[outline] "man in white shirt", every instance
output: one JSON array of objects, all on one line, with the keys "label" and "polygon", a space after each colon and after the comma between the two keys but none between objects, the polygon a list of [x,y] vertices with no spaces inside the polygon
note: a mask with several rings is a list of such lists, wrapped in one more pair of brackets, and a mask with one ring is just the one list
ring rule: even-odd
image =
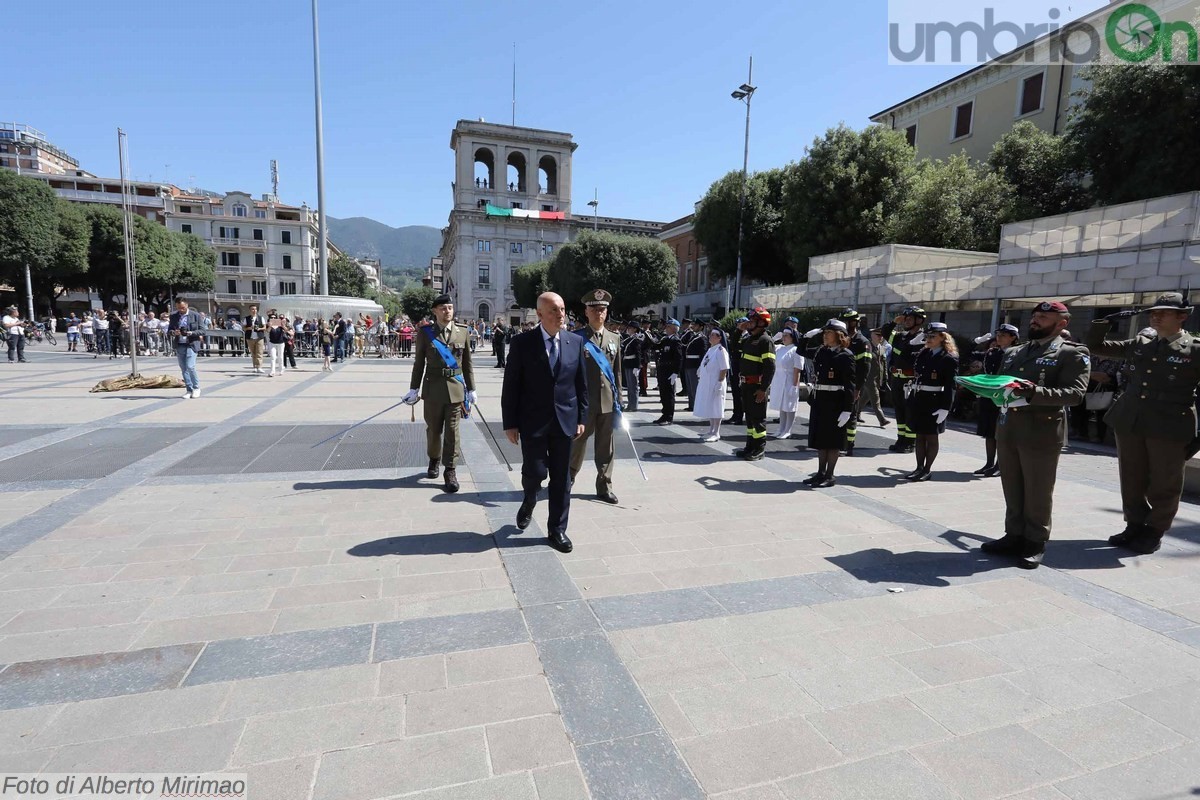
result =
[{"label": "man in white shirt", "polygon": [[20,317],[19,309],[14,305],[7,308],[4,315],[0,321],[7,339],[8,351],[8,359],[10,363],[18,361],[25,364],[27,361],[24,355],[25,340],[24,329],[24,324]]}]

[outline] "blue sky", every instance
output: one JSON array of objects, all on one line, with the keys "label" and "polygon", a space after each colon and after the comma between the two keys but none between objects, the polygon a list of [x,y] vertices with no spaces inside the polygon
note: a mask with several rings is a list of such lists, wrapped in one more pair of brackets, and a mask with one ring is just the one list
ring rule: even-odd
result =
[{"label": "blue sky", "polygon": [[[574,207],[578,215],[597,188],[602,214],[667,221],[685,215],[714,179],[741,166],[744,110],[728,93],[745,80],[748,55],[754,54],[754,98],[750,156],[751,170],[779,166],[800,157],[813,137],[841,121],[862,128],[870,115],[962,71],[953,67],[887,66],[887,2],[859,0],[820,5],[792,0],[578,3],[375,0],[322,0],[320,14],[325,123],[327,213],[337,217],[369,216],[392,225],[446,223],[453,170],[449,133],[459,118],[510,122],[512,43],[517,42],[517,124],[573,132],[575,139]],[[214,0],[193,4],[175,0],[43,0],[28,20],[28,35],[8,36],[10,72],[0,104],[2,118],[35,126],[95,174],[116,175],[116,127],[126,129],[134,175],[216,190],[269,191],[269,160],[279,159],[284,202],[316,204],[309,0]]]}]

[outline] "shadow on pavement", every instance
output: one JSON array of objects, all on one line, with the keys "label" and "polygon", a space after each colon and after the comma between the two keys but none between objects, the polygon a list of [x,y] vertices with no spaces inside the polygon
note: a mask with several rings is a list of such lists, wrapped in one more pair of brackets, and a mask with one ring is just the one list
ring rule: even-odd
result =
[{"label": "shadow on pavement", "polygon": [[[359,479],[313,482],[298,482],[293,485],[293,491],[316,491],[359,490],[363,489],[376,490],[381,490],[420,486],[425,478],[424,473],[392,479]],[[441,485],[429,480],[429,486]]]},{"label": "shadow on pavement", "polygon": [[805,488],[798,477],[796,481],[778,480],[742,480],[732,481],[715,477],[703,476],[694,480],[708,490],[726,492],[733,492],[750,495],[761,494],[792,494]]},{"label": "shadow on pavement", "polygon": [[953,553],[908,552],[896,553],[883,548],[874,548],[853,553],[826,557],[828,561],[861,581],[872,583],[885,583],[897,586],[909,585],[946,587],[956,584],[950,578],[964,578],[999,569],[1014,567],[1013,563],[1002,559],[989,557],[976,551]]},{"label": "shadow on pavement", "polygon": [[461,531],[391,537],[362,543],[351,547],[347,552],[351,556],[364,557],[479,553],[495,549],[496,543],[491,534]]}]

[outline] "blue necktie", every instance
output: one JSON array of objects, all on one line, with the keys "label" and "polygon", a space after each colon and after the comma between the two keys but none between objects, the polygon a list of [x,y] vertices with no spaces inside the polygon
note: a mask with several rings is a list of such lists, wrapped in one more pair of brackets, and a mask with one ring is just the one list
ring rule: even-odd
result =
[{"label": "blue necktie", "polygon": [[549,340],[549,346],[548,357],[552,372],[556,372],[558,364],[558,356],[555,337],[551,337]]}]

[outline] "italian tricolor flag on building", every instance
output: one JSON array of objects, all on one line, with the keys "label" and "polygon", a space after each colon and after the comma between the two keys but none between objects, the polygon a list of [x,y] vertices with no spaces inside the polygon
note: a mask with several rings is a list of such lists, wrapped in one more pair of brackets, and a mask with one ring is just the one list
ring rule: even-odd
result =
[{"label": "italian tricolor flag on building", "polygon": [[559,211],[542,211],[512,208],[503,208],[490,204],[486,204],[486,215],[489,216],[523,218],[549,220],[565,220],[565,212]]}]

